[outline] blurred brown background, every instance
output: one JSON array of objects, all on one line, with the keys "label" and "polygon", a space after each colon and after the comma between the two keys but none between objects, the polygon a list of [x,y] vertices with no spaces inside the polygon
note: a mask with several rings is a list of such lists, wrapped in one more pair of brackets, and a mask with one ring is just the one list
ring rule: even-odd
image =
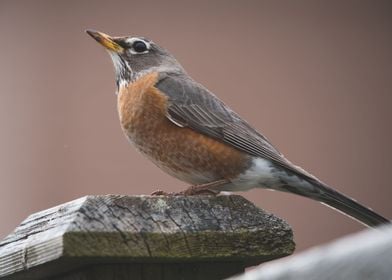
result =
[{"label": "blurred brown background", "polygon": [[[172,192],[184,188],[185,184],[169,177],[132,149],[122,134],[117,117],[113,68],[110,58],[100,46],[83,32],[91,27],[113,35],[143,35],[151,38],[173,52],[191,75],[214,92],[262,132],[290,159],[327,182],[386,216],[392,218],[392,186],[390,182],[392,150],[392,109],[392,6],[390,1],[122,1],[3,1],[0,5],[0,236],[4,237],[29,214],[89,194],[148,194],[158,187]],[[243,194],[256,204],[284,218],[293,226],[299,250],[363,229],[361,225],[313,201],[287,194],[262,190],[254,190]]]}]

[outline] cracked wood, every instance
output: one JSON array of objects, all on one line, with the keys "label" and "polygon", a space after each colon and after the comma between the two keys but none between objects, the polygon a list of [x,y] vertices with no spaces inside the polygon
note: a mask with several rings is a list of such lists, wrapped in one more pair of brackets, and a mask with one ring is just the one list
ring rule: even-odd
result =
[{"label": "cracked wood", "polygon": [[291,254],[294,249],[291,228],[282,220],[258,208],[240,196],[198,196],[186,197],[105,195],[107,196],[87,196],[53,208],[31,215],[12,233],[0,243],[0,278],[13,279],[38,279],[52,275],[53,271],[59,274],[78,268],[82,268],[88,264],[107,263],[155,263],[161,265],[187,263],[200,267],[202,263],[235,263],[242,267],[252,265]]}]

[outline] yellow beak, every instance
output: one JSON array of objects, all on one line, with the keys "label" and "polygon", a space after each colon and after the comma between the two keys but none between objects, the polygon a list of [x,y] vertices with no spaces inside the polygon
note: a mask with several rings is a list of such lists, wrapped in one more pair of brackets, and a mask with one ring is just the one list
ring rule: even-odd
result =
[{"label": "yellow beak", "polygon": [[86,30],[86,34],[87,33],[107,49],[115,52],[120,53],[124,51],[124,48],[122,47],[117,43],[108,35],[101,32],[96,31],[92,30]]}]

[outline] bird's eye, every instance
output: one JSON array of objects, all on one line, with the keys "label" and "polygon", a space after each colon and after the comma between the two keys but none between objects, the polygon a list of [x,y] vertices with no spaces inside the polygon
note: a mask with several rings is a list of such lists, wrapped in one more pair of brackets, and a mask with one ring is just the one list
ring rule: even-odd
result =
[{"label": "bird's eye", "polygon": [[147,49],[147,48],[146,44],[142,41],[138,41],[134,42],[132,46],[135,51],[139,53],[145,52]]}]

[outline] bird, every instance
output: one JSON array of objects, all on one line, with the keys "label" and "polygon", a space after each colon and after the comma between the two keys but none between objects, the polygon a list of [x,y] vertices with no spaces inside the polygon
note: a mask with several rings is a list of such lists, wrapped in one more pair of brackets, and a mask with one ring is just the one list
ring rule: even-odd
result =
[{"label": "bird", "polygon": [[[168,174],[192,185],[181,194],[201,194],[205,192],[218,193],[224,191],[243,191],[255,188],[271,189],[295,194],[315,200],[333,208],[369,227],[375,227],[389,222],[389,220],[334,189],[300,167],[292,163],[279,152],[262,133],[258,131],[208,89],[190,77],[182,66],[170,52],[146,37],[132,36],[115,37],[94,30],[85,31],[107,50],[114,64],[118,113],[122,129],[127,138],[140,152]],[[167,194],[161,190],[154,194]]]}]

